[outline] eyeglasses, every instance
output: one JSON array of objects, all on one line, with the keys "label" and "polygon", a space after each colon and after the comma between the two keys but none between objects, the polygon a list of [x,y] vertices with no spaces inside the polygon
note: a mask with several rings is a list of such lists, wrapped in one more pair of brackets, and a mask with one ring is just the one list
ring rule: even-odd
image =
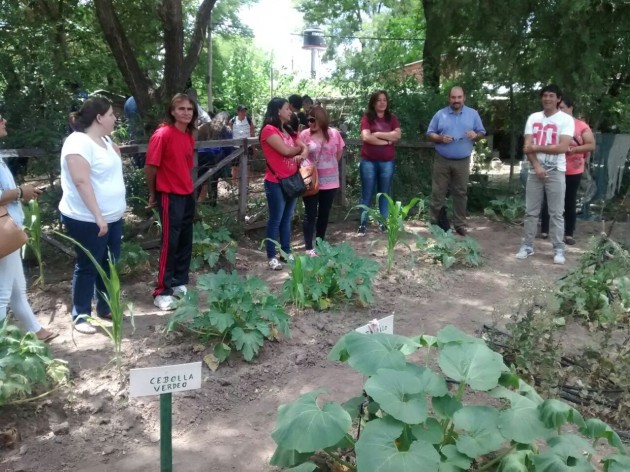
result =
[{"label": "eyeglasses", "polygon": [[311,124],[316,122],[316,118],[312,117],[308,117],[307,120],[308,123]]}]

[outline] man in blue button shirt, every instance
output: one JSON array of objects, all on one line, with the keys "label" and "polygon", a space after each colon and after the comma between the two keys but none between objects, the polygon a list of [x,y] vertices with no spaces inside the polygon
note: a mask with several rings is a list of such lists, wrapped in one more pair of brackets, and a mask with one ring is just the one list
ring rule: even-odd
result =
[{"label": "man in blue button shirt", "polygon": [[440,110],[433,116],[427,131],[427,137],[429,141],[434,142],[437,155],[434,160],[432,178],[432,190],[430,210],[431,224],[437,224],[440,212],[445,203],[445,199],[450,186],[453,202],[455,231],[464,237],[468,232],[465,225],[467,198],[467,189],[470,170],[470,160],[474,142],[482,138],[486,132],[477,111],[464,105],[465,95],[462,87],[456,86],[451,89],[449,96],[449,106]]}]

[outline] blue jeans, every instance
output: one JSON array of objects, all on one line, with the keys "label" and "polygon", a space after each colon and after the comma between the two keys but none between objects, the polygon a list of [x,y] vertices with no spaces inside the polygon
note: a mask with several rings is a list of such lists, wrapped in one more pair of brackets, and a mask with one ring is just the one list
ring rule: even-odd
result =
[{"label": "blue jeans", "polygon": [[[120,257],[122,233],[122,219],[108,225],[108,233],[104,236],[98,237],[99,228],[95,223],[79,221],[62,215],[61,219],[66,229],[67,234],[87,249],[104,270],[106,274],[110,275],[108,260],[110,252],[114,263]],[[80,315],[91,315],[91,305],[96,291],[97,304],[96,311],[98,315],[110,314],[110,309],[102,295],[106,290],[102,279],[93,263],[81,248],[76,247],[76,255],[72,286],[72,294],[73,302],[72,317],[74,321]]]},{"label": "blue jeans", "polygon": [[269,215],[266,230],[266,252],[269,259],[276,257],[276,245],[269,240],[278,241],[278,232],[279,234],[279,242],[283,251],[288,254],[291,252],[290,247],[291,222],[297,201],[297,198],[287,199],[282,191],[280,184],[264,180],[264,187],[267,200]]},{"label": "blue jeans", "polygon": [[[360,163],[360,175],[362,187],[361,192],[361,204],[369,207],[373,198],[376,193],[385,193],[391,196],[391,189],[395,165],[395,161],[370,161],[363,159]],[[388,217],[388,201],[383,198],[378,201],[379,210],[384,219]],[[360,224],[365,225],[367,218],[367,214],[366,210],[361,210],[360,215]]]}]

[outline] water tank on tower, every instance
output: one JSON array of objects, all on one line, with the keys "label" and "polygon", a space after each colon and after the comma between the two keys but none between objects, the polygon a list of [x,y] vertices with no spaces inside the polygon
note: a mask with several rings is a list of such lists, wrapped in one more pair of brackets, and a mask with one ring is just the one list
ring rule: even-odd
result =
[{"label": "water tank on tower", "polygon": [[326,49],[323,29],[317,27],[311,27],[303,30],[303,49],[311,49],[311,76],[314,80],[316,77],[316,67],[317,51],[320,50]]}]

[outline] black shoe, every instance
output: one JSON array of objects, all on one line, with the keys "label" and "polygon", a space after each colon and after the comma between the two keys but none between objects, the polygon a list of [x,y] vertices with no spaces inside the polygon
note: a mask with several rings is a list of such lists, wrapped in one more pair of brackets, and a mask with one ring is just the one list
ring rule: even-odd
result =
[{"label": "black shoe", "polygon": [[467,236],[468,232],[468,230],[467,228],[462,226],[463,227],[460,227],[456,228],[455,232],[461,236]]}]

